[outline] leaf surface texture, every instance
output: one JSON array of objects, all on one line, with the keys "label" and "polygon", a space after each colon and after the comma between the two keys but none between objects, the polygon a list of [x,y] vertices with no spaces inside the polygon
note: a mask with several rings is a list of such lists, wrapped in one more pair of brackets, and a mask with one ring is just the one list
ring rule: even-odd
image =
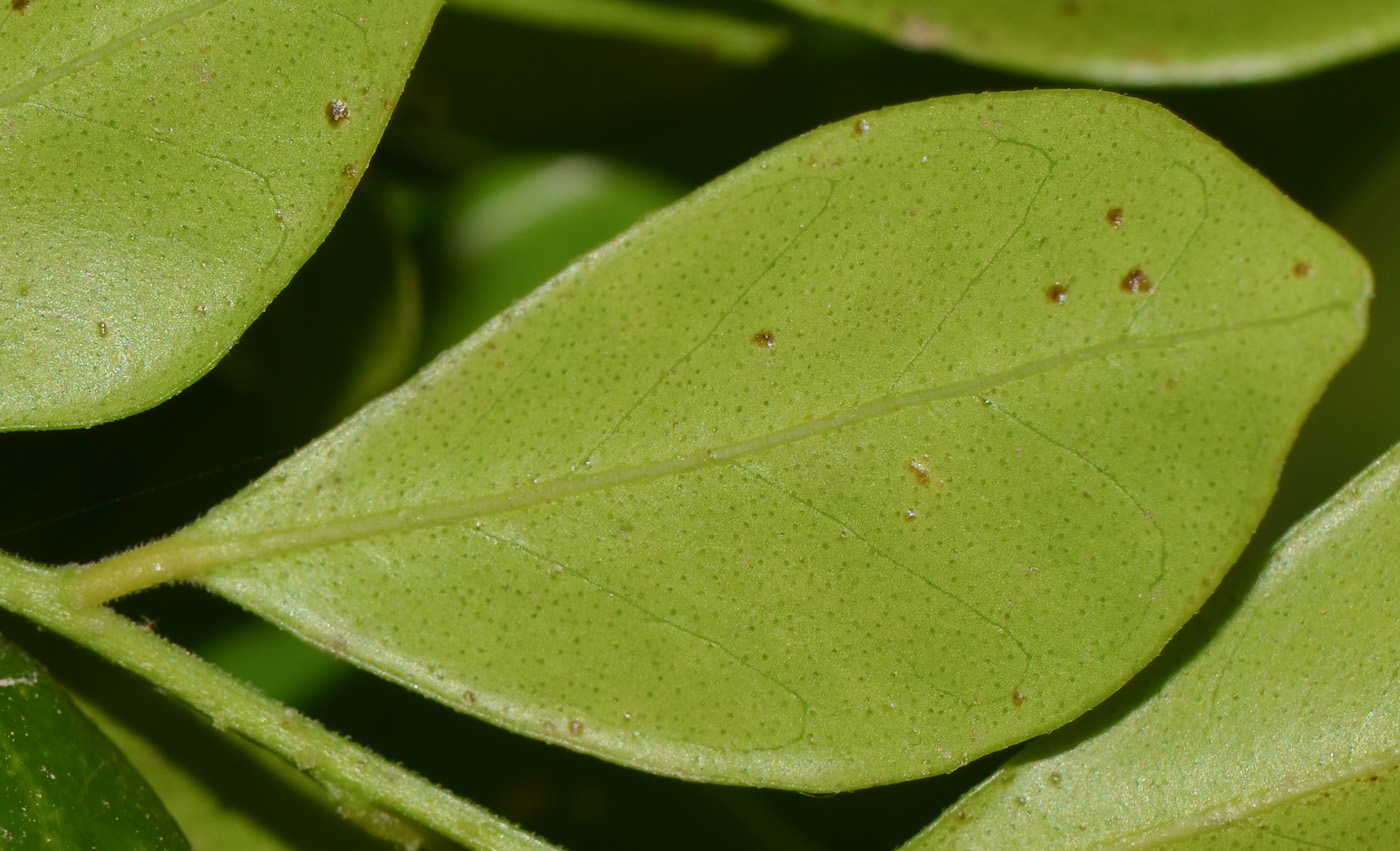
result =
[{"label": "leaf surface texture", "polygon": [[435,0],[377,3],[349,0],[312,2],[233,0],[134,0],[113,5],[70,2],[17,3],[0,16],[0,211],[6,225],[0,232],[0,429],[71,427],[118,418],[154,405],[191,383],[216,363],[324,238],[363,173],[439,5]]},{"label": "leaf surface texture", "polygon": [[1400,585],[1396,581],[1400,535],[1400,448],[1391,451],[1283,539],[1244,599],[1203,648],[1167,678],[1147,677],[1080,722],[1031,745],[905,848],[909,851],[1027,847],[1050,849],[1260,849],[1326,848],[1341,851],[1393,847],[1400,843],[1400,711],[1396,711],[1400,664]]}]

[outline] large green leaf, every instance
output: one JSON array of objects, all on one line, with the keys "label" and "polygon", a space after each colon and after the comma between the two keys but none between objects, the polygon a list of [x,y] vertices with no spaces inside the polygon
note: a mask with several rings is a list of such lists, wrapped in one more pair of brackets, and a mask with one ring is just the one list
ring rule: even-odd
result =
[{"label": "large green leaf", "polygon": [[1350,248],[1214,143],[1155,106],[1111,94],[1069,91],[960,97],[894,108],[818,130],[763,155],[588,256],[424,371],[180,534],[86,570],[74,591],[90,600],[206,570],[209,587],[323,646],[456,707],[526,733],[647,769],[686,777],[811,789],[840,789],[935,773],[1065,723],[1110,694],[1159,651],[1234,561],[1269,500],[1284,453],[1307,407],[1362,334],[1369,273]]},{"label": "large green leaf", "polygon": [[79,426],[131,414],[173,395],[213,366],[327,234],[371,156],[440,1],[286,0],[137,0],[107,4],[57,0],[14,4],[0,19],[0,242],[0,429]]},{"label": "large green leaf", "polygon": [[796,10],[861,27],[914,49],[945,51],[971,60],[1021,71],[1120,84],[1208,84],[1266,79],[1298,74],[1376,53],[1400,45],[1400,5],[1390,0],[1343,0],[1327,3],[1299,0],[1144,0],[1126,3],[1115,0],[785,0],[775,0]]},{"label": "large green leaf", "polygon": [[907,847],[911,851],[1019,848],[1054,849],[1371,849],[1400,847],[1400,621],[1400,451],[1398,446],[1284,538],[1245,599],[1203,649],[1165,680],[1149,676],[1082,721],[1028,747]]},{"label": "large green leaf", "polygon": [[108,740],[87,720],[47,673],[12,643],[0,637],[0,778],[0,841],[6,849],[130,849],[136,851],[163,849],[190,849],[184,837],[149,786]]}]

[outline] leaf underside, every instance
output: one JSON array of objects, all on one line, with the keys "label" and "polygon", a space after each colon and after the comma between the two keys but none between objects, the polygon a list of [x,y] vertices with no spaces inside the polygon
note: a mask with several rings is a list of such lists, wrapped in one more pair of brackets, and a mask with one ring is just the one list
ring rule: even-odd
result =
[{"label": "leaf underside", "polygon": [[816,790],[852,788],[940,772],[1065,723],[1108,696],[1149,660],[1208,595],[1258,523],[1297,425],[1329,375],[1361,339],[1369,280],[1365,265],[1345,244],[1220,148],[1156,106],[1097,92],[1040,92],[953,98],[894,108],[818,130],[765,154],[590,255],[424,371],[180,534],[113,560],[175,575],[205,569],[208,588],[361,665],[500,725],[647,770],[691,778]]},{"label": "leaf underside", "polygon": [[1323,848],[1354,851],[1400,846],[1400,635],[1395,614],[1400,608],[1400,452],[1396,447],[1282,540],[1245,599],[1202,650],[1167,678],[1145,678],[1076,724],[1031,745],[905,848],[909,851],[1027,847],[1054,849],[1122,848],[1223,849]]},{"label": "leaf underside", "polygon": [[1029,73],[1128,85],[1214,84],[1262,80],[1296,75],[1391,49],[1400,43],[1400,6],[1390,0],[1358,0],[1321,4],[1305,0],[1140,0],[1131,4],[1107,0],[840,0],[775,0],[795,10],[860,27],[913,49],[946,51],[969,60]]},{"label": "leaf underside", "polygon": [[438,0],[396,2],[256,0],[133,0],[117,4],[38,2],[0,11],[0,239],[0,430],[87,425],[128,415],[171,397],[213,366],[324,238],[363,173],[439,5]]}]

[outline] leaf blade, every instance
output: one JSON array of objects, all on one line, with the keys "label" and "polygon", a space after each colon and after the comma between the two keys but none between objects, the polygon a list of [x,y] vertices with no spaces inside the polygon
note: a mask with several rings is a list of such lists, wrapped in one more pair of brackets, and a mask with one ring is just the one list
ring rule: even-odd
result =
[{"label": "leaf blade", "polygon": [[149,786],[112,743],[87,720],[52,678],[14,644],[0,637],[0,723],[8,733],[0,746],[0,771],[6,793],[0,797],[0,836],[17,848],[78,847],[116,847],[136,849],[190,849],[185,837]]},{"label": "leaf blade", "polygon": [[[1079,715],[1152,657],[1218,581],[1263,512],[1292,433],[1329,372],[1358,341],[1369,283],[1352,251],[1237,162],[1159,109],[1114,95],[1062,92],[955,98],[887,110],[803,136],[676,205],[575,266],[453,352],[182,534],[87,570],[79,584],[132,589],[124,569],[153,582],[218,566],[202,580],[217,592],[374,671],[510,728],[641,767],[687,777],[808,789],[848,788],[943,771]],[[1064,630],[1066,611],[1096,628]]]},{"label": "leaf blade", "polygon": [[38,3],[7,15],[0,64],[0,115],[8,142],[0,153],[0,212],[11,224],[0,237],[0,302],[7,306],[0,324],[0,429],[59,428],[93,424],[139,411],[175,394],[215,364],[326,235],[368,162],[438,5],[431,0],[395,7],[329,2],[316,5],[210,0],[194,3],[148,0],[116,8]]},{"label": "leaf blade", "polygon": [[1010,836],[1043,848],[1201,848],[1264,847],[1276,837],[1328,847],[1365,847],[1398,836],[1396,771],[1400,768],[1400,725],[1393,710],[1394,592],[1389,581],[1395,562],[1400,449],[1393,449],[1282,539],[1245,598],[1199,653],[1189,654],[1180,669],[1140,682],[1083,721],[1030,746],[906,847],[910,849],[996,847]]},{"label": "leaf blade", "polygon": [[1320,7],[1305,2],[1170,2],[1139,3],[1130,7],[1097,0],[1044,3],[1009,0],[991,3],[969,2],[862,3],[777,0],[792,10],[858,27],[912,49],[945,51],[968,60],[1027,73],[1124,85],[1203,85],[1247,82],[1294,76],[1392,49],[1400,42],[1400,14],[1385,0]]}]

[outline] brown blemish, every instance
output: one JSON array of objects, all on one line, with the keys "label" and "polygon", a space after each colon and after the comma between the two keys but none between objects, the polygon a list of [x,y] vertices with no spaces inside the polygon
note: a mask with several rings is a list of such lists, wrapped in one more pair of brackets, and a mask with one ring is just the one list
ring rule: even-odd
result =
[{"label": "brown blemish", "polygon": [[857,120],[854,125],[854,130],[857,135],[864,135],[868,133],[870,129],[868,121],[862,118]]},{"label": "brown blemish", "polygon": [[1019,708],[1025,702],[1026,696],[1022,693],[1018,691],[1013,691],[1011,698],[1012,705]]},{"label": "brown blemish", "polygon": [[571,735],[578,736],[584,732],[584,725],[582,721],[576,719],[569,722],[568,729]]},{"label": "brown blemish", "polygon": [[762,330],[757,332],[752,336],[751,341],[755,346],[762,348],[771,349],[775,344],[775,338],[773,332],[769,330]]},{"label": "brown blemish", "polygon": [[910,460],[907,465],[917,484],[923,487],[929,487],[931,483],[931,477],[928,468],[916,460]]},{"label": "brown blemish", "polygon": [[31,5],[31,0],[11,0],[11,7],[14,12],[23,12],[29,9]]},{"label": "brown blemish", "polygon": [[337,99],[333,99],[327,103],[325,110],[325,114],[328,121],[332,127],[339,127],[349,120],[350,116],[350,110],[348,105],[343,100]]},{"label": "brown blemish", "polygon": [[469,706],[475,705],[476,701],[476,698],[473,692],[469,690],[464,690],[461,696],[463,703]]},{"label": "brown blemish", "polygon": [[1134,294],[1149,294],[1153,292],[1154,286],[1141,268],[1134,268],[1126,274],[1120,283],[1121,290]]},{"label": "brown blemish", "polygon": [[1053,304],[1064,304],[1067,299],[1068,292],[1067,287],[1059,283],[1055,283],[1046,289],[1045,294],[1046,300]]},{"label": "brown blemish", "polygon": [[357,167],[353,164],[348,164],[343,167],[342,173],[345,177],[352,180],[358,177],[359,171]]},{"label": "brown blemish", "polygon": [[1109,209],[1105,216],[1105,220],[1112,228],[1118,228],[1122,224],[1124,212],[1122,208],[1117,207]]},{"label": "brown blemish", "polygon": [[911,522],[915,520],[917,516],[916,512],[912,509],[908,509],[903,512],[903,516],[906,522]]},{"label": "brown blemish", "polygon": [[1292,269],[1292,273],[1295,278],[1301,278],[1308,277],[1314,274],[1314,267],[1308,261],[1299,260],[1294,265]]}]

